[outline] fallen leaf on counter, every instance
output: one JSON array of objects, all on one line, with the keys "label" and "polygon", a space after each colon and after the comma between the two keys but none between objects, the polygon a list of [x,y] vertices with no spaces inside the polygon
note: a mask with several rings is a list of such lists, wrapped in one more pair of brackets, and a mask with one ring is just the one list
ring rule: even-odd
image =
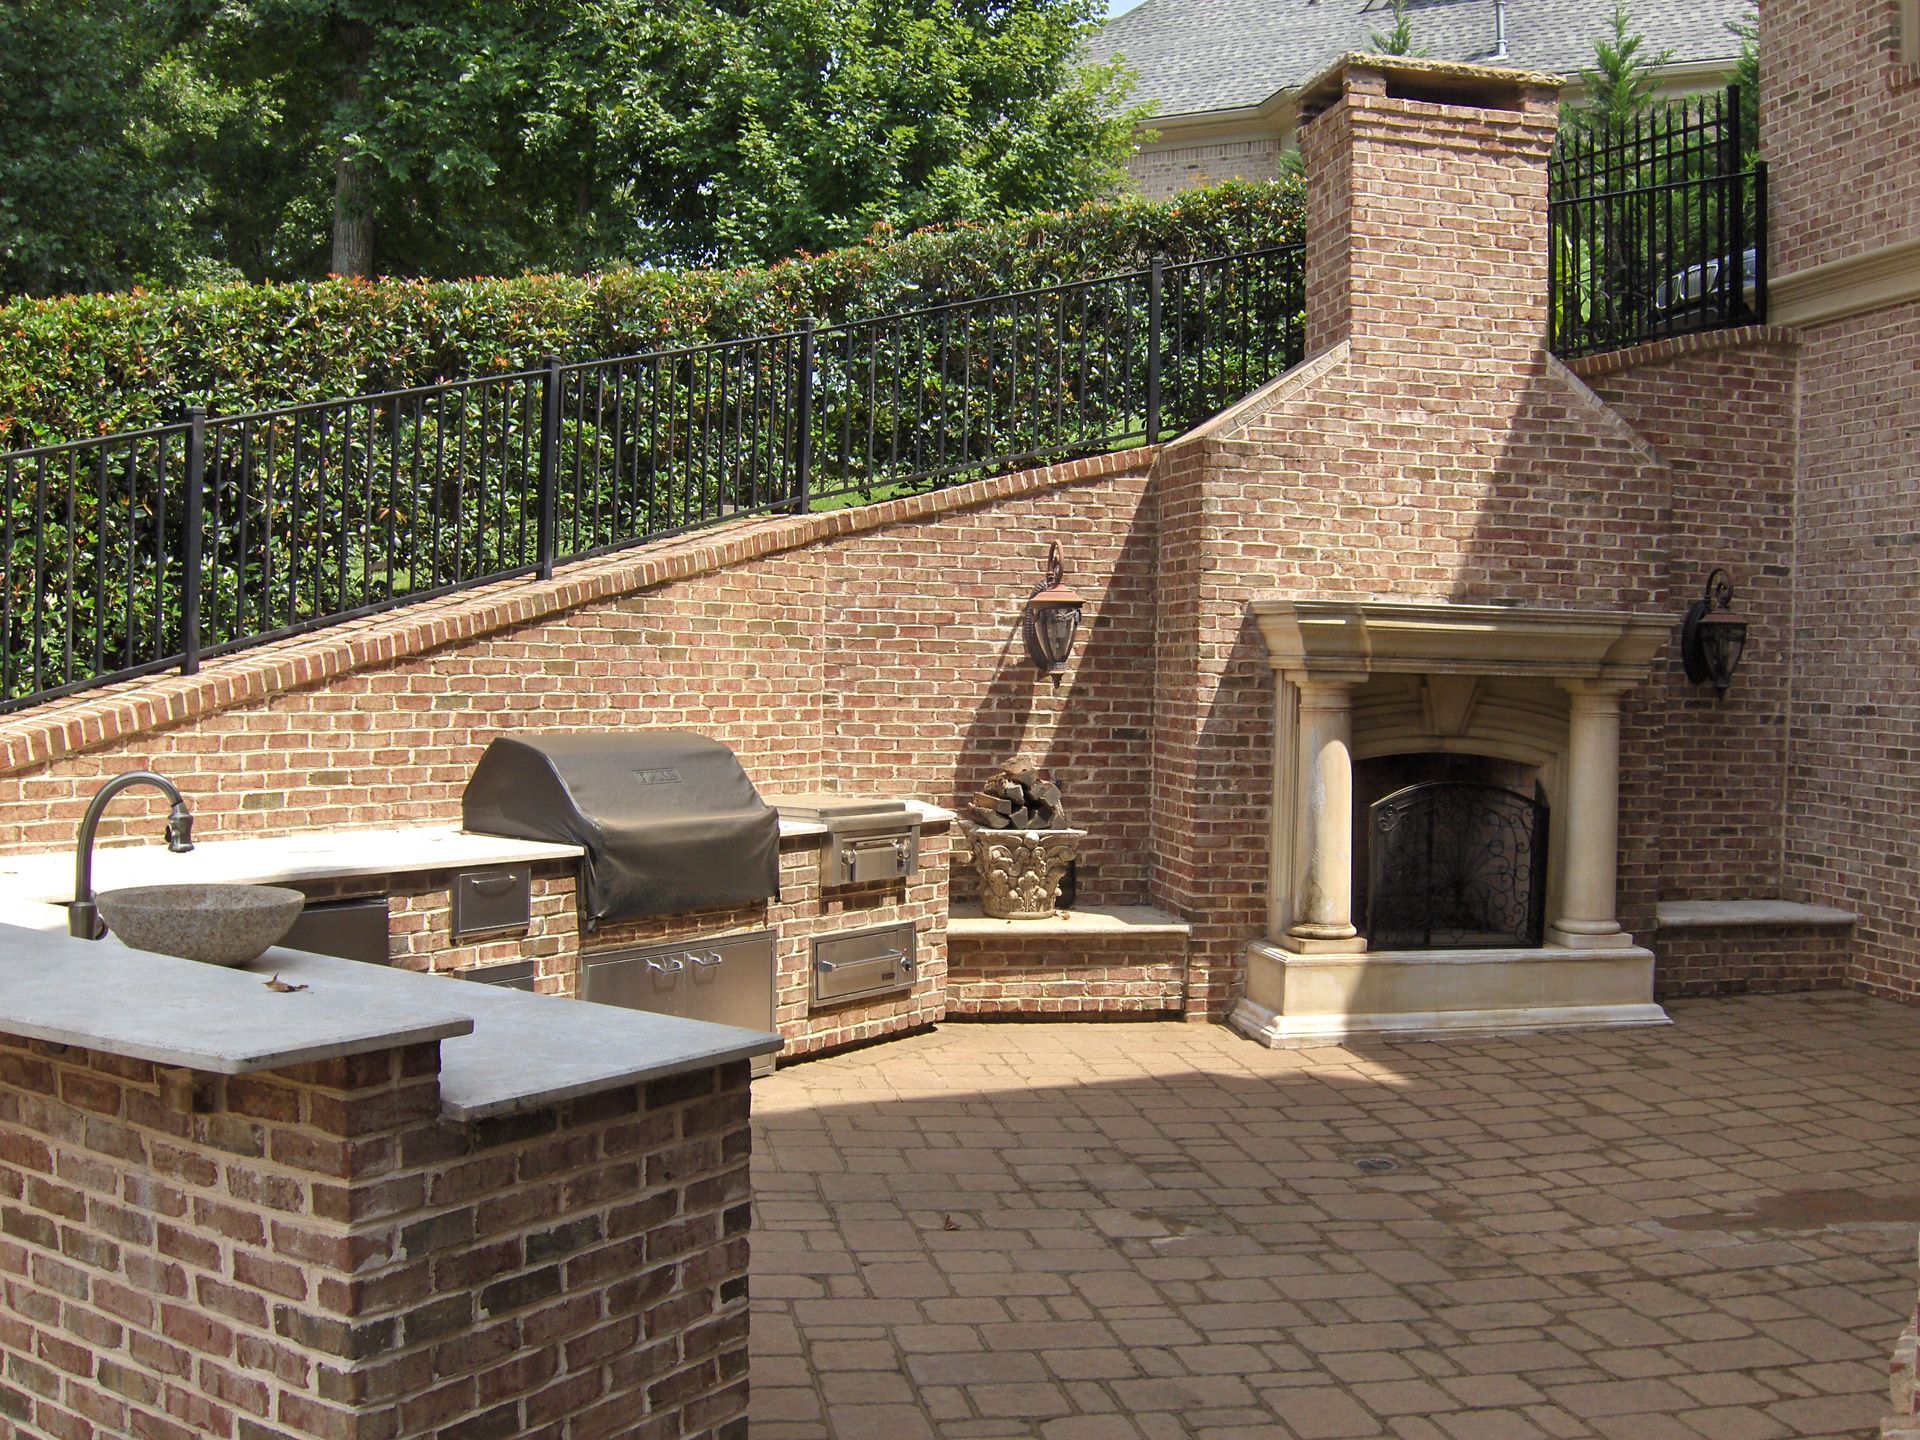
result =
[{"label": "fallen leaf on counter", "polygon": [[962,1228],[949,1214],[943,1217],[943,1230],[948,1231],[957,1231]]},{"label": "fallen leaf on counter", "polygon": [[276,973],[269,981],[265,982],[266,988],[281,993],[291,993],[309,990],[308,986],[304,984],[292,984],[282,981]]}]

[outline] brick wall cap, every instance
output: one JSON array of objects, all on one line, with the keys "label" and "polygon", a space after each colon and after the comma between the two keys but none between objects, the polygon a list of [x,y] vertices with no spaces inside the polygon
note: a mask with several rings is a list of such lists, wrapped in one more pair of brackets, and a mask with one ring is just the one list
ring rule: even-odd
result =
[{"label": "brick wall cap", "polygon": [[1429,92],[1459,92],[1462,107],[1483,108],[1474,104],[1474,94],[1495,87],[1516,91],[1538,88],[1556,92],[1567,83],[1562,76],[1544,72],[1423,57],[1387,55],[1367,52],[1350,52],[1336,59],[1299,89],[1299,115],[1304,123],[1339,101],[1347,92],[1349,78],[1360,73],[1414,80]]},{"label": "brick wall cap", "polygon": [[1351,355],[1351,341],[1342,340],[1326,350],[1285,372],[1236,404],[1202,422],[1189,431],[1160,447],[1160,457],[1171,460],[1180,453],[1211,441],[1231,439],[1242,431],[1249,420],[1273,415],[1289,403],[1299,391],[1315,384],[1347,363]]},{"label": "brick wall cap", "polygon": [[1723,330],[1666,338],[1621,349],[1580,356],[1564,362],[1571,373],[1584,379],[1602,377],[1641,367],[1661,364],[1692,355],[1721,350],[1756,349],[1787,350],[1798,349],[1799,333],[1789,328],[1767,325],[1754,325]]}]

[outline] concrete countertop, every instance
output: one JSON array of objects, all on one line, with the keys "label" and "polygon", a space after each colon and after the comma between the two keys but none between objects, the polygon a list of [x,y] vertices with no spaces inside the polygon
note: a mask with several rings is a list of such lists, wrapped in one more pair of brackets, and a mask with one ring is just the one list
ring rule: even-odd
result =
[{"label": "concrete countertop", "polygon": [[[577,859],[585,852],[577,846],[477,834],[444,825],[381,829],[313,831],[276,837],[197,840],[193,851],[174,855],[161,844],[96,847],[93,866],[95,891],[150,884],[209,883],[286,884],[385,874],[400,874]],[[73,894],[75,857],[71,848],[58,852],[0,856],[0,902],[68,900]]]},{"label": "concrete countertop", "polygon": [[[161,844],[98,846],[94,858],[95,891],[151,884],[194,883],[294,884],[384,874],[410,874],[490,866],[576,860],[585,853],[579,846],[472,833],[450,825],[374,829],[311,831],[271,837],[224,839],[213,835],[197,841],[191,853],[173,854]],[[46,928],[15,912],[18,903],[68,900],[73,894],[75,858],[71,848],[56,852],[0,855],[0,922]],[[951,822],[954,812],[919,802],[909,802],[909,810],[923,826]],[[825,835],[824,824],[781,818],[781,839]]]},{"label": "concrete countertop", "polygon": [[[534,1109],[574,1097],[774,1052],[783,1042],[775,1035],[279,949],[243,967],[228,968],[130,950],[111,936],[96,943],[0,923],[0,1032],[218,1074],[243,1074],[434,1040],[440,1041],[442,1113],[461,1121]],[[305,989],[279,992],[268,985],[274,976]]]},{"label": "concrete countertop", "polygon": [[[275,948],[247,967],[227,968],[129,950],[111,935],[96,943],[71,938],[60,901],[72,897],[74,855],[66,852],[0,856],[0,1032],[221,1074],[241,1074],[432,1040],[442,1043],[442,1112],[463,1121],[521,1111],[633,1083],[771,1053],[783,1043],[776,1035]],[[289,883],[578,859],[581,847],[476,834],[445,825],[299,833],[286,836],[197,842],[194,851],[176,855],[157,844],[97,848],[94,859],[95,891],[139,885],[182,883]],[[953,812],[913,801],[909,809],[923,826],[950,822]],[[825,835],[826,826],[782,819],[783,839]],[[302,991],[275,991],[266,984],[276,974]]]}]

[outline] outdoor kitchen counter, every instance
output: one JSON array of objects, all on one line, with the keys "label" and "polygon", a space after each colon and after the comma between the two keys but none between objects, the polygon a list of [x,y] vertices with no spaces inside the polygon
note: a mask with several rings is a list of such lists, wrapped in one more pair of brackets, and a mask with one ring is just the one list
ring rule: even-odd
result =
[{"label": "outdoor kitchen counter", "polygon": [[[771,1053],[782,1043],[777,1035],[516,991],[277,948],[246,967],[228,968],[130,950],[112,937],[93,943],[63,934],[64,911],[40,905],[55,918],[53,924],[0,924],[0,1032],[217,1074],[242,1074],[439,1040],[442,1114],[459,1122],[529,1110],[585,1095]],[[272,989],[274,976],[301,990]]]},{"label": "outdoor kitchen counter", "polygon": [[[140,885],[190,883],[296,884],[323,880],[577,859],[584,852],[577,846],[472,833],[443,825],[356,830],[309,831],[274,837],[229,839],[210,834],[197,839],[193,851],[176,855],[160,844],[97,846],[94,855],[95,891]],[[74,894],[75,854],[70,850],[0,856],[0,923],[21,923],[5,912],[12,902],[66,900]]]},{"label": "outdoor kitchen counter", "polygon": [[[394,875],[578,859],[585,853],[580,846],[475,833],[449,825],[371,829],[308,831],[273,837],[228,839],[206,834],[190,853],[172,854],[162,844],[100,845],[94,854],[94,882],[96,891],[150,884],[205,883],[294,884],[365,876]],[[20,904],[36,905],[72,898],[76,858],[71,849],[0,856],[0,923],[42,928],[17,910]],[[782,817],[779,830],[783,840],[827,835],[826,825]],[[918,802],[908,802],[921,825],[953,820],[953,812]]]}]

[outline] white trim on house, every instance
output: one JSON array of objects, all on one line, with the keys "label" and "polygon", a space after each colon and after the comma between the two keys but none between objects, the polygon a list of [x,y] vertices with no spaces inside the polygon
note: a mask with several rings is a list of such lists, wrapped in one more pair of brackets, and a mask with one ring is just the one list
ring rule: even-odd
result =
[{"label": "white trim on house", "polygon": [[1858,254],[1825,262],[1774,280],[1770,284],[1769,322],[1785,326],[1807,326],[1920,299],[1920,238],[1899,241]]}]

